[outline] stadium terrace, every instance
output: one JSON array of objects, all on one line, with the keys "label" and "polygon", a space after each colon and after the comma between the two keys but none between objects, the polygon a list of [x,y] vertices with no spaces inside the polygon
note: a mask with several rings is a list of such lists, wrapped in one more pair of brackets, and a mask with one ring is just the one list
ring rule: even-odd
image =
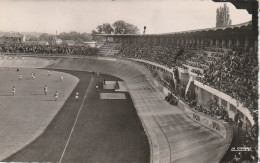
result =
[{"label": "stadium terrace", "polygon": [[182,100],[194,110],[218,119],[240,123],[242,127],[246,128],[246,139],[242,144],[256,147],[253,142],[257,139],[258,125],[258,86],[257,82],[258,70],[257,52],[258,46],[257,35],[255,35],[252,29],[252,21],[244,23],[220,28],[210,28],[197,30],[178,32],[159,34],[96,34],[96,36],[103,37],[106,42],[102,48],[101,46],[100,54],[105,55],[114,55],[125,58],[129,58],[142,64],[151,71],[152,75],[164,86],[163,92],[167,89],[169,93],[165,99],[172,104],[177,105],[178,100]]},{"label": "stadium terrace", "polygon": [[249,51],[249,47],[256,51],[257,49],[257,44],[256,35],[254,35],[252,28],[252,21],[244,23],[235,25],[227,26],[229,27],[209,28],[196,30],[177,32],[158,34],[96,34],[96,36],[101,36],[105,37],[107,42],[121,43],[134,44],[141,43],[145,43],[153,45],[164,45],[169,43],[179,45],[184,45],[199,48],[217,48],[230,49],[237,48],[241,49],[245,51]]},{"label": "stadium terrace", "polygon": [[[258,31],[255,30],[257,9],[243,5],[249,13],[253,13],[252,21],[230,26],[157,34],[138,34],[94,34],[92,42],[78,42],[74,40],[62,40],[56,37],[51,41],[36,41],[26,42],[23,36],[8,36],[0,38],[0,97],[1,102],[0,109],[2,116],[0,125],[1,131],[0,161],[89,162],[191,162],[258,162],[258,70]],[[245,2],[232,1],[236,7]]]}]

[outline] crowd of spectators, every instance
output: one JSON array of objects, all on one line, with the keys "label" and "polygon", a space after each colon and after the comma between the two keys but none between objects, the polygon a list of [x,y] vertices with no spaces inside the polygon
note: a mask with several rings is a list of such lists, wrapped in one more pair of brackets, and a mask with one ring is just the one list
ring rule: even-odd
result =
[{"label": "crowd of spectators", "polygon": [[237,152],[234,153],[234,157],[233,158],[229,163],[245,162],[245,163],[249,162],[250,163],[258,163],[258,124],[254,124],[251,129],[247,132],[245,138],[241,147],[238,148],[243,149],[245,149],[245,151],[241,151]]},{"label": "crowd of spectators", "polygon": [[[257,81],[258,67],[257,54],[255,53],[244,52],[241,48],[235,48],[236,52],[231,49],[226,50],[224,55],[224,50],[220,48],[208,48],[203,50],[208,51],[212,51],[214,52],[207,56],[200,51],[202,50],[192,49],[188,47],[179,47],[172,45],[156,46],[145,44],[123,44],[119,49],[119,55],[125,57],[129,57],[142,59],[151,61],[159,64],[164,65],[170,68],[174,68],[178,67],[186,69],[185,64],[202,69],[204,73],[193,69],[192,72],[196,73],[201,76],[198,80],[216,89],[229,95],[233,98],[243,103],[245,107],[249,109],[254,116],[258,116],[254,113],[258,107],[258,91],[257,93],[258,88]],[[194,55],[196,54],[202,54],[200,55]]]},{"label": "crowd of spectators", "polygon": [[154,67],[148,64],[144,64],[145,67],[149,70],[153,77],[157,79],[161,84],[169,90],[172,92],[166,96],[165,99],[167,101],[171,104],[173,105],[177,104],[176,102],[180,99],[188,104],[191,99],[195,99],[195,94],[194,90],[193,92],[188,91],[187,95],[189,96],[185,97],[185,91],[187,83],[181,83],[179,79],[177,77],[176,82],[176,84],[172,76],[165,75],[161,76]]},{"label": "crowd of spectators", "polygon": [[212,117],[216,117],[215,118],[227,121],[231,121],[231,119],[229,117],[227,110],[222,106],[221,106],[218,104],[216,99],[210,99],[208,103],[209,107],[206,107],[208,108],[202,106],[202,105],[197,104],[196,100],[194,99],[190,99],[188,105],[189,103],[189,106],[193,109],[197,111],[205,114]]},{"label": "crowd of spectators", "polygon": [[204,78],[200,78],[199,80],[206,84],[211,86],[218,90],[227,94],[239,101],[243,103],[245,107],[249,109],[253,114],[257,110],[258,106],[258,88],[257,81],[258,67],[257,54],[253,53],[253,54],[246,53],[242,54],[233,52],[218,58],[213,63],[209,65],[209,68],[204,75]]},{"label": "crowd of spectators", "polygon": [[122,57],[135,58],[142,59],[154,62],[165,66],[169,68],[177,67],[175,66],[178,65],[182,65],[185,60],[194,55],[194,51],[188,51],[189,47],[181,47],[173,46],[170,44],[168,44],[164,46],[155,46],[147,44],[123,44],[118,48],[119,51],[118,55]]},{"label": "crowd of spectators", "polygon": [[[187,83],[181,83],[179,79],[177,77],[176,82],[176,84],[172,76],[166,75],[159,75],[158,71],[152,66],[149,64],[144,64],[146,63],[142,64],[150,71],[151,75],[165,87],[172,92],[171,93],[170,98],[171,97],[172,97],[171,95],[173,95],[177,97],[177,98],[187,102],[191,99],[189,99],[185,98],[185,91]],[[176,101],[175,99],[172,100]],[[176,73],[178,73],[177,71]]]},{"label": "crowd of spectators", "polygon": [[66,54],[73,55],[84,55],[88,56],[93,55],[97,55],[98,50],[99,49],[90,47],[82,46],[77,46],[59,45],[38,45],[20,44],[12,44],[6,45],[0,45],[0,52],[7,53],[15,53],[34,54],[51,54],[58,55],[56,54],[68,55]]},{"label": "crowd of spectators", "polygon": [[[148,64],[144,64],[151,72],[153,76],[154,77],[155,77],[162,83],[164,87],[168,88],[171,92],[165,98],[166,101],[173,105],[177,105],[178,99],[180,99],[186,103],[192,108],[197,111],[213,117],[227,121],[230,121],[227,111],[223,106],[219,106],[216,99],[212,100],[209,101],[209,108],[203,108],[202,105],[197,105],[196,97],[195,92],[194,90],[189,90],[186,95],[185,97],[185,94],[186,84],[178,82],[177,83],[176,82],[177,86],[176,88],[174,80],[171,76],[166,76],[162,79],[157,75],[158,73],[156,72],[157,70]],[[199,74],[200,73],[199,69],[195,72]]]},{"label": "crowd of spectators", "polygon": [[164,65],[168,67],[172,67],[172,62],[174,61],[173,57],[171,57],[176,50],[176,49],[170,47],[164,48],[163,48],[160,46],[142,45],[133,45],[123,44],[119,49],[119,55],[123,57],[130,57],[134,58],[143,59],[151,61]]},{"label": "crowd of spectators", "polygon": [[192,69],[191,72],[195,73],[200,76],[204,75],[202,74],[204,73],[199,72],[201,71],[199,70]]},{"label": "crowd of spectators", "polygon": [[[197,79],[203,83],[229,95],[238,101],[243,103],[244,106],[250,110],[256,122],[256,125],[247,133],[244,145],[252,147],[252,152],[245,154],[242,152],[238,153],[232,161],[236,160],[247,160],[252,161],[257,160],[257,146],[258,128],[257,123],[258,117],[258,85],[257,81],[258,73],[258,66],[257,53],[247,52],[240,48],[229,49],[225,51],[220,48],[205,48],[202,50],[214,52],[209,55],[200,49],[193,49],[192,47],[184,46],[181,47],[169,44],[158,46],[142,43],[144,44],[123,44],[117,47],[119,51],[118,55],[122,57],[142,59],[157,63],[173,69],[177,71],[177,67],[187,69],[186,65],[202,69],[203,73],[201,71],[193,69],[190,71],[200,75]],[[188,96],[185,97],[185,92],[187,83],[180,82],[178,78],[178,72],[175,73],[176,83],[172,77],[167,75],[163,77],[153,67],[148,64],[144,64],[151,72],[153,77],[157,78],[163,85],[169,89],[172,93],[165,97],[166,101],[173,105],[177,105],[178,98],[186,102],[195,110],[216,118],[228,121],[229,119],[228,113],[224,107],[217,104],[217,100],[214,99],[209,101],[209,108],[205,108],[201,105],[198,105],[196,100],[194,91],[190,89],[187,93]],[[0,52],[11,53],[53,54],[87,55],[97,55],[98,49],[89,47],[79,46],[53,45],[38,45],[16,44],[10,45],[0,45]]]},{"label": "crowd of spectators", "polygon": [[[221,48],[205,47],[204,49],[205,51],[218,52],[223,52],[225,51]],[[231,49],[230,48],[230,50],[231,50]]]},{"label": "crowd of spectators", "polygon": [[[240,102],[253,113],[252,114],[256,123],[246,135],[246,138],[244,142],[244,147],[250,147],[252,152],[236,152],[234,159],[230,162],[241,161],[257,162],[258,158],[257,154],[258,122],[258,86],[257,82],[258,70],[258,65],[257,54],[246,52],[239,48],[231,50],[232,49],[225,50],[218,48],[208,48],[203,52],[185,47],[176,47],[165,45],[166,46],[138,45],[121,45],[119,51],[119,56],[137,58],[151,61],[177,70],[177,67],[187,69],[187,65],[201,69],[193,69],[190,71],[199,75],[198,80],[216,89],[229,95],[233,98]],[[209,101],[208,108],[198,104],[194,95],[196,93],[192,90],[189,90],[185,96],[186,83],[182,83],[177,79],[174,80],[171,76],[166,76],[162,79],[157,73],[157,70],[150,66],[149,69],[156,78],[161,81],[162,84],[171,91],[164,99],[171,104],[176,105],[178,100],[180,99],[188,104],[193,109],[206,115],[227,121],[232,121],[225,107],[219,105],[216,99],[212,99]],[[241,118],[238,122],[238,126],[242,126]],[[173,72],[175,77],[178,78],[178,73]],[[211,51],[210,53],[206,53],[206,51]]]},{"label": "crowd of spectators", "polygon": [[195,55],[187,59],[184,63],[189,65],[193,67],[202,68],[200,69],[205,69],[205,66],[202,65],[207,65],[209,64],[209,60],[205,60],[203,56],[199,55]]},{"label": "crowd of spectators", "polygon": [[223,55],[223,53],[211,53],[211,57],[222,57]]}]

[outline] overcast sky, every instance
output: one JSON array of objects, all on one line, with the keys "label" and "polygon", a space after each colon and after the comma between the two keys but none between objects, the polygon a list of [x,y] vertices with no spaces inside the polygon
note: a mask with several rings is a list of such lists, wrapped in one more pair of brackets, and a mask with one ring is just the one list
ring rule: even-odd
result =
[{"label": "overcast sky", "polygon": [[[161,33],[182,31],[214,27],[216,22],[216,8],[224,4],[222,3],[216,3],[210,0],[142,0],[97,0],[78,0],[74,1],[70,0],[49,0],[45,1],[41,0],[7,0],[0,0],[0,31],[35,32],[44,32],[54,34],[56,30],[60,33],[61,32],[77,31],[82,33],[85,32],[89,33],[100,24],[105,23],[112,23],[117,20],[124,20],[139,27],[140,31],[143,32],[143,26],[147,26],[147,30],[146,33]],[[237,24],[249,21],[251,20],[251,15],[245,10],[237,10],[232,4],[228,3],[227,4],[230,9],[232,24]]]}]

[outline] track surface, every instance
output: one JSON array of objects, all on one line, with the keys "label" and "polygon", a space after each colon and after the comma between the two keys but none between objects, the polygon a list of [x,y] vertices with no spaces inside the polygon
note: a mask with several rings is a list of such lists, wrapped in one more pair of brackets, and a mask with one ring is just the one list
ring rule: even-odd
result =
[{"label": "track surface", "polygon": [[[114,116],[109,122],[103,113],[112,116],[109,114],[117,115],[117,101],[110,103],[102,103],[111,111],[106,113],[98,108],[100,104],[98,99],[96,104],[92,102],[88,104],[87,102],[92,100],[87,97],[66,150],[62,161],[71,162],[148,162],[149,154],[154,163],[166,163],[170,162],[191,163],[200,163],[219,162],[229,145],[228,141],[211,130],[202,126],[190,119],[184,114],[183,109],[168,104],[164,99],[165,95],[161,92],[161,88],[157,88],[151,75],[147,70],[134,62],[126,60],[109,61],[100,59],[66,58],[51,58],[56,63],[51,65],[47,68],[76,70],[101,72],[115,76],[124,80],[131,95],[135,108],[129,112],[135,112],[136,108],[139,117],[144,125],[151,144],[151,151],[148,152],[147,142],[142,140],[147,138],[139,135],[143,135],[143,130],[135,113],[131,114],[127,112]],[[67,106],[66,111],[62,110],[50,127],[55,129],[48,130],[49,134],[44,133],[37,146],[37,141],[24,150],[13,156],[8,160],[33,161],[37,158],[42,158],[36,161],[48,160],[57,162],[62,154],[76,117],[80,104],[75,108]],[[81,97],[85,94],[90,78],[83,85],[84,91],[80,93]],[[95,91],[94,87],[90,85],[91,96],[95,96]],[[73,96],[69,99],[71,103],[65,104],[73,106],[75,101]],[[89,105],[97,107],[88,112]],[[53,133],[55,141],[49,141],[46,137],[52,138]],[[81,160],[74,161],[72,157],[77,157]],[[128,105],[119,104],[125,109]],[[105,133],[107,124],[109,129]],[[68,126],[57,125],[61,123]],[[102,132],[105,136],[101,139]],[[38,151],[37,156],[33,151]],[[98,82],[96,78],[92,82]],[[113,109],[110,105],[116,105]],[[136,130],[131,133],[129,130]],[[45,151],[40,149],[44,147]],[[110,148],[103,149],[108,146]],[[20,153],[24,151],[24,155]],[[130,159],[131,155],[134,159]],[[120,138],[119,133],[123,138]],[[126,146],[127,143],[127,148],[122,148]],[[129,139],[127,135],[131,136]],[[134,125],[138,122],[138,125]],[[125,128],[121,127],[125,125]],[[115,132],[109,132],[110,130]],[[90,127],[85,126],[90,125]]]},{"label": "track surface", "polygon": [[150,74],[147,70],[134,62],[123,60],[111,61],[95,59],[71,58],[57,58],[57,62],[49,67],[64,69],[90,71],[94,70],[100,72],[113,75],[124,80],[129,90],[139,117],[142,121],[148,134],[151,145],[151,158],[154,163],[166,163],[170,162],[189,163],[204,163],[219,162],[229,145],[225,139],[216,133],[190,119],[184,114],[183,109],[171,105],[164,100],[165,95],[160,89],[156,87]]},{"label": "track surface", "polygon": [[[115,80],[114,77],[102,75],[99,78],[91,73],[66,70],[59,70],[61,71],[72,74],[80,79],[79,83],[70,96],[62,108],[43,134],[33,142],[23,149],[6,159],[5,161],[18,161],[57,162],[61,160],[64,162],[149,162],[149,146],[148,141],[130,97],[128,93],[126,93],[126,100],[100,100],[99,95],[100,92],[115,92],[110,90],[102,90],[97,92],[95,89],[97,83],[100,87],[104,77],[108,80]],[[79,90],[80,98],[78,102],[75,101],[75,92]],[[86,99],[83,98],[86,93]]]}]

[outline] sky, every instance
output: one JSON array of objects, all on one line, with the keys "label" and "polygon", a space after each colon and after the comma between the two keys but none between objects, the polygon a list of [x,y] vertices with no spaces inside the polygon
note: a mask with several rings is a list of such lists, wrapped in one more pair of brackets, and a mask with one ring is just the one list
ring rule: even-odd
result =
[{"label": "sky", "polygon": [[[73,31],[90,33],[99,25],[105,23],[112,23],[118,20],[123,20],[139,27],[141,34],[145,25],[147,27],[146,34],[174,32],[199,29],[215,27],[216,21],[216,9],[224,3],[217,3],[210,0],[128,0],[48,0],[0,0],[0,31],[6,32],[10,31],[21,32],[41,32],[55,34],[56,30],[60,33]],[[226,3],[230,10],[230,15],[232,20],[232,24],[237,24],[246,22],[251,20],[251,15],[245,10],[236,9],[231,3]]]}]

